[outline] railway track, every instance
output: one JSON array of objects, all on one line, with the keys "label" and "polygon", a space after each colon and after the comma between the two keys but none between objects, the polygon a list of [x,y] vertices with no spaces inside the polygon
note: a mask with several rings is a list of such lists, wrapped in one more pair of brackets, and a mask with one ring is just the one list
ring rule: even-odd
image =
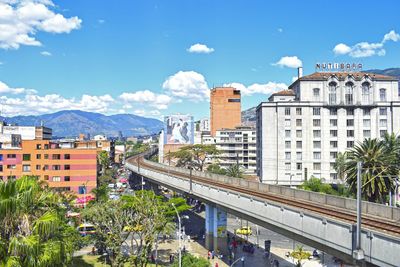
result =
[{"label": "railway track", "polygon": [[[288,206],[297,208],[301,210],[315,213],[329,217],[334,219],[338,219],[352,224],[356,224],[356,214],[347,210],[339,209],[333,206],[319,205],[309,201],[299,200],[292,198],[283,197],[276,194],[255,191],[245,188],[224,183],[214,181],[205,178],[192,175],[191,180],[208,185],[214,186],[249,195]],[[380,218],[375,218],[364,214],[362,217],[362,224],[363,228],[368,228],[382,231],[388,234],[400,236],[400,223],[392,221],[384,220]],[[148,168],[159,172],[166,173],[164,169],[147,164],[143,159],[143,156],[135,156],[128,159],[128,162],[136,166],[139,158],[140,167]],[[171,169],[168,173],[181,178],[190,179],[189,175],[172,170]]]}]

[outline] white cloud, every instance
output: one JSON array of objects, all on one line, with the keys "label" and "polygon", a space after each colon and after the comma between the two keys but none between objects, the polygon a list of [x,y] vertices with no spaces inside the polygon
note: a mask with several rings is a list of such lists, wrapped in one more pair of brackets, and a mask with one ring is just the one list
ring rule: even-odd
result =
[{"label": "white cloud", "polygon": [[283,90],[288,88],[288,86],[284,83],[269,82],[265,84],[261,84],[255,83],[249,86],[246,86],[241,83],[234,83],[236,82],[232,83],[224,84],[224,86],[230,86],[240,90],[242,95],[245,96],[249,96],[255,94],[263,94],[268,95],[273,93],[277,91]]},{"label": "white cloud", "polygon": [[41,55],[46,56],[51,56],[53,55],[49,52],[47,51],[44,51],[40,52]]},{"label": "white cloud", "polygon": [[104,24],[106,21],[103,19],[98,19],[98,23],[100,24]]},{"label": "white cloud", "polygon": [[147,90],[143,90],[145,91],[137,91],[133,93],[128,93],[124,92],[118,97],[127,103],[132,102],[149,105],[157,109],[167,109],[169,104],[172,102],[172,98],[170,96],[163,94],[155,94],[154,92]]},{"label": "white cloud", "polygon": [[179,71],[179,72],[167,78],[163,85],[162,84],[163,89],[173,96],[185,99],[196,102],[205,100],[209,98],[209,94],[210,92],[206,81],[203,75],[198,73],[194,71]]},{"label": "white cloud", "polygon": [[41,46],[41,42],[34,37],[40,31],[55,33],[68,33],[81,27],[82,20],[75,16],[70,18],[66,18],[62,14],[54,12],[54,4],[49,0],[12,0],[8,1],[2,0],[0,2],[0,48],[5,49],[18,49],[21,45],[34,46]]},{"label": "white cloud", "polygon": [[297,68],[302,66],[302,61],[296,56],[284,56],[277,62],[272,64],[280,67]]},{"label": "white cloud", "polygon": [[3,94],[36,94],[37,92],[37,91],[32,89],[18,88],[12,88],[8,86],[8,85],[3,82],[0,81],[0,93]]},{"label": "white cloud", "polygon": [[282,33],[283,31],[283,29],[281,28],[276,29],[278,30],[278,32]]},{"label": "white cloud", "polygon": [[338,44],[334,47],[333,52],[337,55],[349,55],[350,57],[357,58],[368,57],[376,55],[380,56],[384,56],[386,54],[386,50],[384,49],[384,45],[387,41],[391,41],[395,42],[400,41],[400,35],[393,30],[392,29],[389,33],[385,34],[381,42],[377,43],[360,42],[352,46],[351,47],[343,43]]},{"label": "white cloud", "polygon": [[212,48],[207,47],[207,45],[202,44],[198,43],[193,45],[187,50],[187,51],[191,53],[201,53],[208,54],[214,52],[214,49]]}]

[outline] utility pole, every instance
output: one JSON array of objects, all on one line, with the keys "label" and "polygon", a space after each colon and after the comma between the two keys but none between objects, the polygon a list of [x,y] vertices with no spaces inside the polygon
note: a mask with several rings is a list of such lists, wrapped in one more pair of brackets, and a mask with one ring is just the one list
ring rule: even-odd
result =
[{"label": "utility pole", "polygon": [[357,222],[356,243],[356,249],[353,253],[353,258],[356,260],[363,260],[364,258],[364,252],[361,247],[361,216],[362,208],[361,203],[362,205],[361,192],[361,180],[362,162],[358,162],[357,165]]},{"label": "utility pole", "polygon": [[182,264],[181,257],[181,220],[178,212],[176,208],[174,203],[172,203],[172,205],[177,215],[178,221],[178,237],[179,241],[178,239],[179,253],[179,265],[177,266],[182,267],[181,264]]}]

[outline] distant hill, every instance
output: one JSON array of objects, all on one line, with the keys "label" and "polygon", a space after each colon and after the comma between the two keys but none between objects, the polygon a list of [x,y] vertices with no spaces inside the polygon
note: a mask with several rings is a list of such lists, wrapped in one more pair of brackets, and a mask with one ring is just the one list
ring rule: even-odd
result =
[{"label": "distant hill", "polygon": [[[396,77],[400,80],[400,68],[389,68],[387,69],[381,70],[379,69],[375,69],[363,71],[364,72],[379,74],[391,76]],[[256,107],[253,107],[246,110],[242,111],[242,121],[245,122],[249,121],[251,122],[256,121]],[[400,82],[399,84],[399,96],[400,94]]]},{"label": "distant hill", "polygon": [[81,133],[94,135],[97,134],[104,134],[108,136],[118,136],[118,132],[121,130],[124,136],[132,136],[147,135],[159,132],[163,128],[163,123],[156,119],[142,117],[130,114],[120,114],[107,116],[99,113],[87,112],[76,110],[67,110],[54,113],[35,116],[19,116],[4,118],[8,124],[17,124],[23,126],[40,126],[42,121],[45,126],[49,127],[53,129],[53,136],[62,137],[67,137],[76,136]]}]

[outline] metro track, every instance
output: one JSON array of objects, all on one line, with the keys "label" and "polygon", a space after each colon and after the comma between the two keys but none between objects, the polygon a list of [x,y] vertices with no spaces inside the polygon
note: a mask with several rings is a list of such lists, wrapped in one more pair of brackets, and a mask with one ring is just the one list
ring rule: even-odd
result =
[{"label": "metro track", "polygon": [[[293,198],[286,198],[273,193],[259,192],[244,188],[210,180],[205,178],[196,176],[194,175],[190,176],[180,172],[172,170],[166,172],[165,169],[153,166],[145,162],[142,155],[130,157],[127,161],[133,165],[137,165],[138,158],[140,167],[144,167],[162,173],[172,175],[189,180],[195,181],[203,184],[223,188],[237,193],[241,193],[260,198],[260,199],[272,201],[276,203],[283,204],[287,206],[297,208],[301,210],[323,215],[335,219],[347,222],[352,224],[356,224],[356,217],[355,213],[345,210],[336,208],[333,206],[322,205],[322,206],[309,201],[302,200],[300,201]],[[362,217],[362,228],[368,228],[382,231],[388,234],[400,236],[400,224],[399,222],[384,220],[380,218],[376,218],[363,214]]]}]

